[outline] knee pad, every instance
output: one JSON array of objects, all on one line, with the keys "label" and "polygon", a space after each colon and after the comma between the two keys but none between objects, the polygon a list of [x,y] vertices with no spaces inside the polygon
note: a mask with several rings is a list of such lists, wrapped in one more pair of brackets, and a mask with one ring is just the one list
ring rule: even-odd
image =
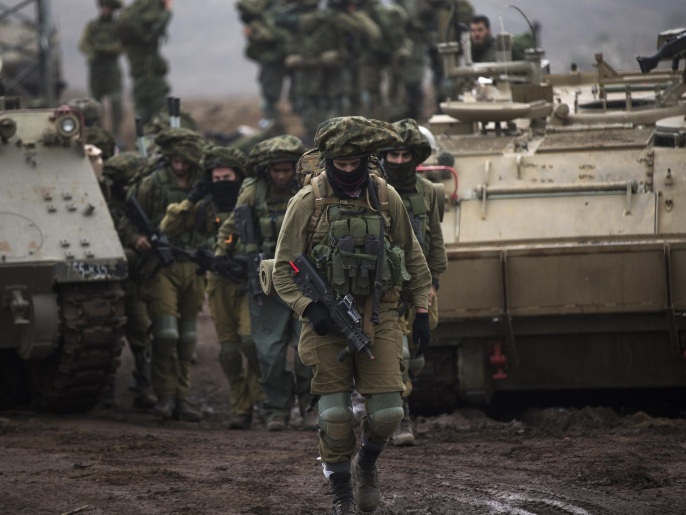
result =
[{"label": "knee pad", "polygon": [[339,393],[322,395],[318,401],[319,421],[320,434],[330,447],[334,449],[347,447],[350,439],[354,437],[352,426],[353,419],[352,402],[349,392],[341,392]]},{"label": "knee pad", "polygon": [[197,338],[196,328],[196,324],[195,320],[181,320],[179,324],[179,344],[177,348],[178,356],[179,361],[190,362],[194,351]]},{"label": "knee pad", "polygon": [[409,339],[407,335],[403,335],[403,360],[407,363],[410,359],[411,355],[410,356],[409,343]]},{"label": "knee pad", "polygon": [[422,356],[410,358],[408,361],[409,370],[411,374],[415,377],[421,372],[425,365],[425,359],[423,355]]},{"label": "knee pad", "polygon": [[219,362],[224,372],[228,379],[237,379],[242,374],[242,365],[243,357],[241,351],[241,342],[223,342],[221,345],[221,350],[219,356]]},{"label": "knee pad", "polygon": [[175,345],[179,338],[178,324],[177,319],[173,316],[165,315],[153,320],[152,325],[152,333],[155,343],[163,345]]},{"label": "knee pad", "polygon": [[372,433],[378,437],[385,440],[389,439],[393,434],[404,415],[403,404],[400,392],[372,394],[367,399],[367,419]]}]

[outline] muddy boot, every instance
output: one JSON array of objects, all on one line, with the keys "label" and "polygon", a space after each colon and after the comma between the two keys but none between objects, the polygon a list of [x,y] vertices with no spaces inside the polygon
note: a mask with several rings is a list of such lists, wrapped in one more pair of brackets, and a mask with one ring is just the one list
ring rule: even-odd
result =
[{"label": "muddy boot", "polygon": [[285,430],[288,424],[288,420],[283,417],[275,417],[270,419],[267,423],[267,431],[272,432],[282,431]]},{"label": "muddy boot", "polygon": [[329,477],[333,506],[333,515],[356,515],[356,510],[352,492],[351,475],[349,472],[337,472],[331,474]]},{"label": "muddy boot", "polygon": [[155,415],[160,417],[164,419],[170,419],[173,417],[175,405],[175,401],[173,397],[161,395],[158,399],[152,411]]},{"label": "muddy boot", "polygon": [[364,512],[372,512],[376,510],[378,506],[380,497],[378,474],[376,462],[384,446],[364,442],[362,447],[355,456],[353,460],[352,467],[353,476],[356,482],[355,499],[360,510]]},{"label": "muddy boot", "polygon": [[415,437],[412,430],[412,424],[409,410],[409,406],[407,398],[403,398],[403,405],[404,415],[398,427],[393,435],[391,440],[394,445],[399,446],[415,446]]},{"label": "muddy boot", "polygon": [[173,417],[178,420],[192,422],[199,422],[203,419],[203,415],[200,410],[198,410],[191,406],[187,399],[181,399],[177,398],[176,401],[175,408],[173,412]]},{"label": "muddy boot", "polygon": [[228,427],[229,429],[233,429],[246,430],[251,428],[252,422],[252,412],[241,415],[232,415]]}]

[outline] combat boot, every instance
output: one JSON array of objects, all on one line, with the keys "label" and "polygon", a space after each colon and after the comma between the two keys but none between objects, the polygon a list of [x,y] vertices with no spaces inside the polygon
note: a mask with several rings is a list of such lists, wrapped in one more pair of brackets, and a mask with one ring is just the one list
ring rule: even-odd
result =
[{"label": "combat boot", "polygon": [[333,515],[355,515],[356,511],[353,497],[351,481],[351,474],[348,472],[338,472],[330,474],[329,478],[333,505]]},{"label": "combat boot", "polygon": [[228,427],[230,429],[235,429],[246,430],[251,428],[252,422],[252,411],[248,413],[243,415],[232,415]]},{"label": "combat boot", "polygon": [[404,416],[392,437],[391,442],[397,446],[415,446],[415,437],[412,428],[412,424],[409,410],[409,406],[407,398],[403,398],[403,404]]},{"label": "combat boot", "polygon": [[371,452],[363,447],[355,456],[352,463],[352,470],[354,479],[356,484],[355,499],[360,510],[364,512],[372,512],[376,510],[379,504],[380,494],[379,488],[378,473],[376,463],[380,452]]},{"label": "combat boot", "polygon": [[152,413],[164,419],[171,419],[174,413],[175,403],[174,398],[170,396],[164,396],[162,395],[158,397],[157,402],[153,408]]},{"label": "combat boot", "polygon": [[190,405],[187,399],[176,398],[175,408],[173,412],[173,417],[177,420],[192,422],[199,422],[203,419],[203,415],[201,411],[196,409]]}]

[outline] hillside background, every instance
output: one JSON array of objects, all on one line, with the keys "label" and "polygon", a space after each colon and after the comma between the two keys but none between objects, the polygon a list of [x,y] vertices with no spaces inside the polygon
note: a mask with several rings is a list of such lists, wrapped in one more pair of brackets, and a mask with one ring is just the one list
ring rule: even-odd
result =
[{"label": "hillside background", "polygon": [[[525,12],[531,21],[539,21],[542,27],[541,43],[553,65],[553,71],[565,71],[571,62],[577,62],[582,69],[591,69],[594,52],[603,52],[607,61],[618,68],[636,68],[635,56],[655,53],[657,32],[671,28],[686,27],[686,10],[682,0],[517,0],[480,0],[473,1],[476,11],[490,16],[494,32],[504,31],[515,33],[527,30],[527,25],[519,13],[506,7],[513,3]],[[184,97],[221,97],[229,95],[253,95],[257,93],[256,77],[257,67],[243,56],[243,38],[234,0],[174,0],[174,17],[170,25],[169,38],[162,51],[170,63],[173,95]],[[86,91],[86,62],[76,48],[83,26],[96,15],[96,0],[53,0],[53,15],[61,33],[64,76],[71,91]]]}]

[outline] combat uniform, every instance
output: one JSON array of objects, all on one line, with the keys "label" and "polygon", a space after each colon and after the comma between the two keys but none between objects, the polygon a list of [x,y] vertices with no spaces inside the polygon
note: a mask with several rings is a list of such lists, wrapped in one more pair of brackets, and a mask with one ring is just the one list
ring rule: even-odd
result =
[{"label": "combat uniform", "polygon": [[[248,429],[251,425],[254,404],[264,399],[259,383],[260,367],[251,333],[248,295],[244,284],[211,271],[208,276],[208,305],[221,348],[218,359],[230,386],[230,401],[232,418],[228,428],[237,429]],[[212,247],[224,248],[216,243],[216,234],[219,228],[228,218],[236,203],[240,187],[246,174],[247,164],[245,155],[239,149],[211,146],[204,149],[201,167],[204,172],[203,180],[207,181],[207,193],[188,198],[179,203],[169,205],[161,226],[171,235],[190,230],[199,225],[204,233],[208,235]],[[233,169],[238,176],[236,181],[211,182],[212,171],[220,166]]]},{"label": "combat uniform", "polygon": [[[116,33],[116,24],[113,15],[103,16],[89,22],[82,35],[79,44],[79,49],[87,56],[89,65],[89,83],[91,94],[97,101],[101,101],[105,97],[109,97],[112,110],[111,114],[112,132],[118,137],[123,117],[122,102],[122,75],[118,60],[123,48]],[[109,7],[113,10],[119,9],[122,5],[119,0],[98,0],[99,7]]]},{"label": "combat uniform", "polygon": [[[152,367],[153,386],[158,397],[154,412],[164,418],[173,417],[195,421],[201,418],[200,414],[189,406],[187,399],[190,387],[190,373],[191,359],[196,343],[196,319],[204,298],[205,280],[196,273],[196,265],[185,256],[179,255],[171,266],[158,268],[159,259],[152,251],[145,254],[146,261],[141,269],[146,278],[140,286],[141,295],[146,302],[152,325],[153,346]],[[191,185],[199,179],[198,166],[201,157],[202,139],[196,132],[180,128],[173,128],[160,133],[156,139],[163,156],[152,173],[144,178],[133,193],[154,226],[160,225],[169,204],[180,202],[192,191]],[[177,233],[173,230],[167,235],[174,246],[185,248],[195,248],[206,242],[207,234],[194,227]],[[185,188],[179,185],[171,164],[171,158],[181,158],[191,165],[189,171]],[[134,247],[142,232],[138,229],[129,241]]]},{"label": "combat uniform", "polygon": [[136,393],[133,406],[141,408],[153,408],[155,401],[151,386],[151,361],[152,347],[149,335],[150,321],[145,304],[139,294],[138,285],[143,278],[140,276],[138,253],[126,243],[132,241],[127,231],[131,229],[125,222],[126,218],[125,209],[126,194],[130,185],[141,169],[145,168],[146,160],[134,152],[125,152],[112,157],[105,161],[103,175],[107,190],[108,206],[122,243],[125,247],[128,266],[128,276],[123,285],[125,296],[125,307],[127,320],[125,329],[126,338],[134,358],[133,384],[132,388]]},{"label": "combat uniform", "polygon": [[96,99],[89,97],[80,97],[68,101],[67,104],[70,108],[80,113],[83,117],[86,140],[86,144],[93,145],[99,148],[102,152],[102,156],[103,160],[107,160],[116,154],[117,148],[116,140],[114,135],[102,127],[103,109],[102,104]]},{"label": "combat uniform", "polygon": [[[304,321],[298,352],[304,363],[313,367],[312,393],[319,396],[319,450],[326,477],[330,479],[335,514],[355,513],[352,501],[351,466],[357,481],[356,499],[361,511],[374,511],[379,500],[376,460],[402,418],[402,337],[398,319],[397,306],[401,288],[407,288],[411,304],[426,311],[430,276],[421,248],[415,237],[406,211],[398,194],[379,177],[373,179],[378,202],[371,200],[367,159],[372,151],[401,144],[400,138],[389,124],[356,116],[332,119],[320,124],[316,139],[321,158],[325,160],[325,170],[314,178],[290,202],[278,241],[273,277],[274,285],[279,295]],[[347,356],[341,364],[336,358],[347,342],[341,334],[334,331],[328,321],[325,308],[302,294],[291,277],[289,262],[305,252],[339,295],[353,294],[362,313],[366,332],[373,338],[372,350],[375,360],[362,353]],[[367,414],[363,420],[361,449],[357,454],[350,394],[354,388],[365,397]],[[349,177],[359,181],[341,191],[341,172],[334,170],[334,159],[357,159],[361,162]],[[384,256],[382,263],[376,263],[380,255]],[[377,278],[377,265],[383,273]],[[375,284],[382,290],[375,295]],[[428,325],[422,334],[427,337]]]},{"label": "combat uniform", "polygon": [[[440,221],[439,207],[436,190],[431,182],[416,173],[416,168],[430,156],[432,151],[430,144],[421,132],[415,120],[405,119],[392,124],[404,142],[394,150],[410,150],[413,154],[412,160],[405,163],[392,163],[384,159],[384,167],[390,184],[395,188],[402,199],[409,216],[416,237],[426,258],[431,275],[434,294],[438,288],[440,275],[447,270],[447,258]],[[417,349],[413,342],[411,329],[415,314],[413,307],[401,303],[401,315],[400,320],[403,333],[403,357],[406,363],[403,379],[405,386],[403,398],[404,417],[392,440],[395,445],[413,445],[414,441],[407,399],[412,391],[412,384],[410,376],[418,376],[424,365],[424,356],[417,356]],[[435,295],[429,306],[430,329],[434,329],[438,323],[438,301]]]},{"label": "combat uniform", "polygon": [[[278,136],[257,144],[250,152],[249,160],[258,176],[244,185],[233,213],[219,231],[218,243],[228,255],[246,258],[249,267],[246,274],[257,274],[256,263],[248,257],[257,252],[263,260],[273,258],[277,239],[288,202],[297,189],[294,179],[286,191],[278,191],[267,174],[269,166],[275,163],[290,162],[294,165],[305,150],[300,140],[293,136]],[[280,430],[285,428],[289,421],[291,409],[296,395],[301,409],[309,403],[311,372],[296,356],[293,372],[288,367],[287,353],[289,346],[296,346],[300,335],[300,323],[280,298],[252,291],[250,295],[250,308],[252,337],[256,346],[262,374],[261,382],[266,398],[260,409],[267,423],[268,430]],[[257,239],[254,243],[240,239],[241,229],[237,224],[236,213],[243,206],[249,206]]]},{"label": "combat uniform", "polygon": [[166,77],[168,70],[168,63],[159,53],[160,40],[164,37],[168,25],[172,17],[172,11],[165,8],[161,0],[136,0],[126,9],[136,9],[139,14],[137,22],[140,26],[137,38],[124,38],[123,29],[118,28],[119,34],[122,39],[123,47],[129,62],[129,69],[133,84],[133,96],[136,116],[146,123],[166,106],[166,97],[170,90]]}]

